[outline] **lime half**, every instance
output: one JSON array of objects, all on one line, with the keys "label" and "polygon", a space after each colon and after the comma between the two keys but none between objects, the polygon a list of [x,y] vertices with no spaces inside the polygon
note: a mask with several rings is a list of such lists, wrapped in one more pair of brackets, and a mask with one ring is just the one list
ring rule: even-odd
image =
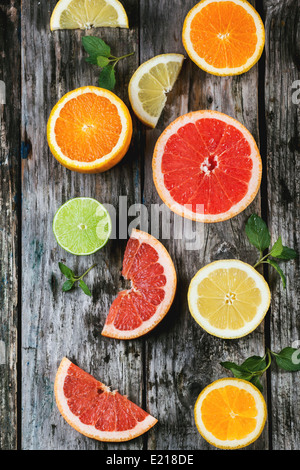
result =
[{"label": "lime half", "polygon": [[81,197],[71,199],[61,206],[56,213],[53,222],[53,231],[58,243],[62,248],[71,253],[77,255],[89,255],[101,249],[107,242],[111,234],[112,226],[110,215],[104,206],[93,198]]}]

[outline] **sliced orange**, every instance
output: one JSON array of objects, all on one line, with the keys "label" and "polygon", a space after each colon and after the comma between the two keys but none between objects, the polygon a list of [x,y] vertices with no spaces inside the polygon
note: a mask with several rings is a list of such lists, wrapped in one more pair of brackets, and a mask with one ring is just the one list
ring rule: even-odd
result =
[{"label": "sliced orange", "polygon": [[58,408],[64,418],[72,427],[85,436],[102,441],[114,442],[127,441],[133,439],[146,432],[157,423],[157,420],[116,391],[111,392],[109,388],[81,369],[66,358],[63,358],[56,375],[55,384],[55,395]]},{"label": "sliced orange", "polygon": [[260,435],[264,427],[267,416],[267,409],[265,401],[261,393],[254,385],[247,381],[235,378],[224,378],[214,382],[206,387],[200,394],[197,400],[194,411],[196,425],[203,438],[216,447],[223,449],[237,449],[247,446],[256,440]]},{"label": "sliced orange", "polygon": [[112,304],[102,332],[103,336],[119,339],[132,339],[144,335],[155,327],[163,318],[170,308],[174,298],[177,280],[174,265],[170,256],[166,249],[156,238],[145,232],[134,229],[128,242],[124,256],[122,273],[124,278],[131,281],[131,288],[120,292]]},{"label": "sliced orange", "polygon": [[190,10],[184,21],[183,32],[183,44],[190,58],[202,69],[212,74],[225,76],[241,74],[249,70],[259,59],[263,51],[265,40],[265,32],[263,23],[259,15],[250,3],[245,0],[202,0]]},{"label": "sliced orange", "polygon": [[61,164],[71,170],[83,173],[96,173],[106,171],[118,163],[125,155],[129,147],[132,135],[132,122],[130,114],[124,102],[113,93],[104,89],[92,86],[86,86],[72,91],[63,96],[54,107],[48,120],[47,131],[48,144],[52,153]]}]

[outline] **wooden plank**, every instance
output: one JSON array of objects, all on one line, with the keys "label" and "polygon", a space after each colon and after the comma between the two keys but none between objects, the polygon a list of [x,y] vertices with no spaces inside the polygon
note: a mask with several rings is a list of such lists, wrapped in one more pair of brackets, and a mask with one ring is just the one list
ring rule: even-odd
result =
[{"label": "wooden plank", "polygon": [[[53,385],[56,371],[62,357],[66,356],[100,380],[127,395],[137,404],[142,405],[143,374],[142,356],[143,350],[141,341],[126,342],[116,341],[101,337],[100,333],[110,305],[121,285],[120,272],[126,241],[111,240],[104,249],[93,256],[76,258],[60,249],[54,239],[52,232],[52,219],[58,207],[68,199],[78,196],[91,196],[104,203],[111,203],[118,213],[119,195],[127,195],[129,205],[140,201],[139,177],[139,140],[136,136],[127,155],[118,166],[106,173],[95,175],[80,175],[61,167],[48,150],[46,135],[46,123],[52,107],[65,92],[84,85],[96,85],[99,71],[84,61],[84,53],[81,43],[82,31],[64,31],[51,33],[49,29],[50,16],[56,2],[52,0],[45,6],[40,2],[26,0],[22,2],[22,85],[23,89],[22,106],[22,133],[25,146],[31,149],[23,166],[23,224],[22,237],[24,273],[23,280],[23,311],[22,342],[23,396],[22,449],[109,449],[114,447],[83,437],[69,426],[60,415],[55,404]],[[125,4],[132,27],[128,30],[108,29],[91,30],[87,34],[100,36],[111,45],[113,51],[120,55],[136,50],[135,56],[119,64],[117,94],[128,103],[127,90],[128,78],[138,65],[138,0],[127,0]],[[61,287],[63,280],[58,269],[60,259],[79,273],[95,262],[99,264],[88,276],[87,281],[93,292],[92,300],[78,290],[70,294],[62,294]],[[118,448],[139,449],[143,444],[143,437]]]},{"label": "wooden plank", "polygon": [[16,450],[17,442],[17,360],[18,292],[18,231],[19,223],[18,216],[20,200],[19,187],[20,141],[19,131],[20,123],[20,48],[18,36],[19,22],[20,2],[15,1],[0,2],[0,132],[0,203],[1,207],[0,216],[0,305],[1,315],[0,338],[0,387],[1,391],[0,404],[0,449]]},{"label": "wooden plank", "polygon": [[[265,95],[267,138],[268,172],[268,222],[274,243],[280,234],[284,243],[300,251],[300,218],[299,214],[300,196],[298,175],[300,170],[299,156],[300,150],[300,103],[293,94],[297,91],[295,82],[299,79],[300,0],[288,0],[284,2],[272,0],[264,1],[266,11],[266,43],[268,52],[266,56],[266,82]],[[271,349],[276,352],[287,346],[299,347],[299,333],[300,329],[299,306],[300,279],[299,274],[299,261],[280,264],[287,278],[287,290],[283,289],[280,279],[274,270],[270,270],[269,275],[272,294],[271,337]],[[274,368],[271,381],[272,407],[272,423],[273,449],[278,450],[300,449],[299,403],[300,399],[299,380],[299,373],[286,373]]]},{"label": "wooden plank", "polygon": [[[194,423],[193,408],[198,395],[203,388],[214,380],[227,375],[218,362],[226,360],[236,360],[240,362],[251,354],[264,354],[264,329],[263,324],[249,336],[237,341],[227,341],[210,336],[196,324],[189,313],[186,299],[188,286],[193,275],[204,265],[217,259],[228,258],[237,258],[253,263],[257,254],[250,246],[243,235],[245,222],[252,212],[260,213],[260,200],[259,195],[247,210],[230,221],[209,225],[197,224],[197,230],[203,233],[204,244],[199,251],[189,251],[185,248],[187,240],[164,240],[177,268],[179,286],[174,305],[161,325],[147,338],[146,347],[147,367],[147,401],[150,412],[159,419],[159,423],[149,434],[148,449],[213,449],[199,436]],[[156,140],[164,128],[178,116],[187,112],[202,109],[213,109],[229,114],[242,122],[250,131],[258,142],[258,66],[242,76],[221,78],[204,73],[187,59],[173,91],[169,96],[167,105],[156,129],[145,131],[145,153],[144,188],[143,195],[147,205],[161,202],[153,185],[151,166],[153,150]],[[184,17],[195,2],[191,0],[170,2],[161,0],[160,2],[142,2],[140,13],[141,30],[140,35],[141,63],[155,55],[168,52],[178,52],[186,54],[183,48],[181,38],[181,27]],[[255,449],[268,449],[268,429],[266,425],[262,437],[250,448]]]}]

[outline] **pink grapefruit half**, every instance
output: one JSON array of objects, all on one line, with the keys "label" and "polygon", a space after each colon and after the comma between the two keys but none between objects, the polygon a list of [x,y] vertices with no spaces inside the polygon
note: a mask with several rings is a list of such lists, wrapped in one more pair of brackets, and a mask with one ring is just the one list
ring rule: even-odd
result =
[{"label": "pink grapefruit half", "polygon": [[180,215],[196,221],[205,222],[219,222],[232,218],[241,212],[253,201],[260,187],[262,171],[262,163],[258,148],[253,137],[247,129],[236,120],[222,113],[214,111],[195,111],[179,117],[168,126],[158,139],[155,147],[153,159],[153,176],[155,185],[162,200],[171,210]]}]

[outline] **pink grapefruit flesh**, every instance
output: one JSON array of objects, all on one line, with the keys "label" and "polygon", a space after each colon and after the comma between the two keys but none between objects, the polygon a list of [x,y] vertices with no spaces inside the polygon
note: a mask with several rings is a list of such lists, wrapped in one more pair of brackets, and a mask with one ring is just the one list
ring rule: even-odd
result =
[{"label": "pink grapefruit flesh", "polygon": [[217,222],[230,219],[245,209],[254,199],[259,189],[261,181],[262,165],[260,155],[254,139],[248,130],[236,120],[224,114],[213,111],[197,111],[179,117],[168,126],[159,138],[154,151],[153,162],[153,175],[155,185],[160,196],[166,205],[177,214],[200,222]]},{"label": "pink grapefruit flesh", "polygon": [[174,266],[169,254],[163,245],[156,239],[147,233],[134,229],[128,242],[124,255],[122,275],[126,279],[131,281],[131,288],[120,292],[112,304],[101,335],[119,339],[132,339],[147,333],[157,325],[167,313],[173,301],[176,289],[176,274]]},{"label": "pink grapefruit flesh", "polygon": [[147,431],[156,424],[157,420],[151,416],[146,412],[116,391],[111,392],[109,388],[81,369],[66,358],[63,358],[56,375],[55,384],[55,394],[56,400],[59,410],[66,421],[75,429],[85,436],[98,440],[112,442],[127,441],[137,437]]}]

